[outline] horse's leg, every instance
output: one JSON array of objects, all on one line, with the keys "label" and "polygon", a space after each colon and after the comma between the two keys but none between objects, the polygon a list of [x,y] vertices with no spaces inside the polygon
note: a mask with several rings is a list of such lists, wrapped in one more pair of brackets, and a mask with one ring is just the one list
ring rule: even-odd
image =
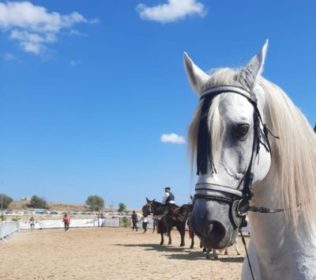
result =
[{"label": "horse's leg", "polygon": [[160,245],[163,245],[164,243],[164,233],[161,231],[160,235],[161,233],[161,240]]},{"label": "horse's leg", "polygon": [[210,259],[210,250],[205,248],[204,246],[203,251],[207,252],[206,253],[206,259]]},{"label": "horse's leg", "polygon": [[193,249],[194,247],[194,234],[192,230],[190,228],[189,230],[189,235],[191,239],[191,244],[190,248]]},{"label": "horse's leg", "polygon": [[212,258],[215,260],[218,260],[218,256],[216,250],[214,249],[208,249],[204,247],[203,251],[207,252],[206,253],[206,259],[210,259],[210,254],[212,254]]},{"label": "horse's leg", "polygon": [[206,253],[206,259],[210,259],[210,251],[213,249],[209,249],[205,247],[202,241],[202,239],[200,239],[200,248],[204,248],[202,249],[203,253]]},{"label": "horse's leg", "polygon": [[212,249],[213,252],[212,253],[214,260],[218,260],[218,255],[215,249]]},{"label": "horse's leg", "polygon": [[171,245],[172,243],[171,232],[171,228],[168,228],[167,232],[168,234],[169,240],[168,244]]},{"label": "horse's leg", "polygon": [[240,253],[238,245],[238,239],[236,239],[235,244],[235,248],[238,256],[239,254],[240,256]]},{"label": "horse's leg", "polygon": [[185,229],[182,229],[181,233],[180,231],[181,237],[181,241],[180,245],[181,247],[185,246]]},{"label": "horse's leg", "polygon": [[180,247],[186,246],[185,245],[185,224],[183,223],[181,223],[177,225],[177,230],[179,231],[181,239]]}]

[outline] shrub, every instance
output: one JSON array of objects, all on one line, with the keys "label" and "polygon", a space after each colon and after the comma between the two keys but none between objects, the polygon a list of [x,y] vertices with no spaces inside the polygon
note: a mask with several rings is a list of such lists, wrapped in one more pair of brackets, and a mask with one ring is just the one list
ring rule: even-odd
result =
[{"label": "shrub", "polygon": [[124,227],[128,227],[129,225],[129,219],[126,217],[121,217],[120,220],[120,226]]}]

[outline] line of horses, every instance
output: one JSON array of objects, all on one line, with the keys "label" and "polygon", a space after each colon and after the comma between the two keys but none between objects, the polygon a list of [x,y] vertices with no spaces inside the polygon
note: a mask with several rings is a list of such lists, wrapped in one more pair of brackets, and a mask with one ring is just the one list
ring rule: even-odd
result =
[{"label": "line of horses", "polygon": [[[168,237],[168,245],[172,244],[171,230],[175,227],[180,234],[181,239],[180,243],[180,247],[185,246],[185,238],[186,228],[188,228],[188,233],[191,240],[190,248],[193,249],[194,247],[194,239],[195,235],[191,226],[190,221],[190,216],[193,207],[192,204],[183,204],[182,206],[172,205],[165,205],[155,200],[150,200],[146,197],[146,204],[142,208],[142,213],[144,217],[148,216],[152,214],[155,222],[157,226],[157,233],[159,233],[161,237],[160,245],[164,245],[164,236],[167,235]],[[206,258],[210,259],[211,255],[213,259],[218,259],[218,255],[215,249],[211,250],[204,247],[201,241],[200,246],[206,254]],[[237,255],[240,255],[236,240],[235,246]],[[227,256],[227,248],[225,248],[225,253]]]}]

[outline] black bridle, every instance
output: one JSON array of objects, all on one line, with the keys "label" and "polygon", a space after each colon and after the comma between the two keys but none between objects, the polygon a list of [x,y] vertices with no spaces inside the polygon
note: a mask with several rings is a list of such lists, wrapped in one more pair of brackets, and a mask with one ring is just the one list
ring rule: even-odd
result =
[{"label": "black bridle", "polygon": [[248,211],[264,213],[272,213],[283,212],[285,209],[273,209],[262,207],[250,206],[249,203],[253,195],[251,188],[254,176],[253,171],[253,165],[256,157],[258,156],[261,144],[272,157],[271,148],[268,137],[269,134],[276,138],[280,138],[273,134],[264,122],[259,111],[255,94],[240,87],[234,86],[219,86],[221,87],[210,88],[201,95],[200,99],[203,103],[201,109],[198,137],[197,158],[197,175],[206,175],[209,171],[216,174],[216,171],[212,157],[211,138],[209,134],[208,123],[208,115],[213,99],[217,96],[223,93],[232,93],[240,95],[247,99],[254,109],[253,116],[253,125],[254,123],[253,135],[252,154],[246,171],[239,183],[236,189],[228,186],[205,182],[196,185],[193,203],[197,199],[217,201],[229,204],[230,208],[229,214],[232,224],[240,233],[244,245],[251,274],[253,279],[255,279],[249,257],[245,239],[242,233],[241,228],[247,225],[246,219],[246,215]]},{"label": "black bridle", "polygon": [[148,215],[152,214],[154,217],[161,217],[165,216],[168,212],[168,208],[167,206],[160,203],[154,200],[148,200],[146,204],[143,206],[142,211],[144,213],[146,212],[147,216]]},{"label": "black bridle", "polygon": [[230,217],[233,225],[238,229],[246,225],[245,215],[249,211],[265,213],[274,213],[283,211],[283,209],[272,209],[261,207],[250,206],[249,202],[254,194],[250,188],[253,182],[253,167],[255,159],[258,156],[261,144],[272,157],[268,136],[269,132],[274,138],[279,138],[273,135],[264,122],[259,111],[255,94],[240,87],[234,86],[219,86],[221,87],[210,88],[201,95],[200,99],[202,103],[198,135],[197,160],[197,175],[206,175],[208,172],[217,173],[213,162],[212,155],[211,138],[209,134],[208,123],[208,117],[209,109],[214,98],[219,95],[225,93],[232,93],[240,95],[247,99],[254,109],[253,114],[253,122],[254,126],[253,133],[253,140],[251,157],[247,168],[236,189],[228,186],[211,183],[198,183],[196,186],[194,199],[200,199],[218,201],[230,204]]},{"label": "black bridle", "polygon": [[153,214],[153,204],[154,200],[152,201],[147,200],[147,202],[142,208],[142,210],[143,214],[147,216]]}]

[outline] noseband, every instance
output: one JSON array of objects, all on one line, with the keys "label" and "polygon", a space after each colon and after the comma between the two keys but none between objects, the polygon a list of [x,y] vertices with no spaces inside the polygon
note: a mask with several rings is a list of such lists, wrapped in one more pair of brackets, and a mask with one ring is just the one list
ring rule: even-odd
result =
[{"label": "noseband", "polygon": [[[225,93],[232,93],[240,95],[247,99],[254,109],[253,116],[253,122],[254,126],[253,135],[252,154],[247,169],[239,183],[237,188],[233,188],[229,186],[215,184],[206,180],[200,176],[200,179],[196,185],[194,199],[202,199],[222,202],[230,204],[230,218],[235,228],[246,226],[245,214],[249,211],[269,213],[279,212],[280,209],[272,210],[268,208],[249,206],[249,202],[254,194],[250,188],[253,182],[253,164],[259,152],[260,144],[271,154],[271,149],[268,137],[268,133],[275,137],[263,122],[259,109],[258,109],[256,96],[251,92],[236,86],[219,86],[221,87],[210,88],[201,95],[200,100],[203,101],[200,119],[198,140],[197,163],[197,175],[206,175],[210,169],[211,173],[217,173],[213,163],[210,144],[211,139],[205,130],[208,130],[208,112],[214,98],[219,95]],[[205,149],[207,154],[205,156]],[[206,140],[200,138],[206,138]]]}]

